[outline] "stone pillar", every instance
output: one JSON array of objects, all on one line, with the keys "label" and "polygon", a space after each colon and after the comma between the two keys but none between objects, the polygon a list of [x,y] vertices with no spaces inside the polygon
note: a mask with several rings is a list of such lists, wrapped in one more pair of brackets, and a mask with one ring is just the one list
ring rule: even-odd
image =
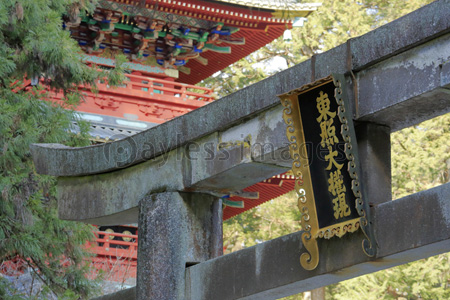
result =
[{"label": "stone pillar", "polygon": [[359,154],[359,158],[361,166],[362,180],[370,206],[374,206],[392,200],[391,184],[391,157],[390,134],[390,128],[385,126],[372,123],[360,122],[355,125]]},{"label": "stone pillar", "polygon": [[222,207],[221,200],[207,194],[168,192],[150,195],[140,202],[139,221],[138,262],[136,295],[138,300],[150,299],[169,300],[184,299],[185,287],[185,267],[194,264],[222,255],[223,248],[222,237]]}]

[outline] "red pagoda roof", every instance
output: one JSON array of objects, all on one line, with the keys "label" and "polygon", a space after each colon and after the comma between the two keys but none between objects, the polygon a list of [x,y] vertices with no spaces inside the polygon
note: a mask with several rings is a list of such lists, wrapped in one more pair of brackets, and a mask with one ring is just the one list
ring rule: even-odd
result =
[{"label": "red pagoda roof", "polygon": [[285,194],[295,189],[295,176],[284,173],[270,178],[248,187],[243,190],[245,192],[254,193],[256,197],[251,197],[254,199],[245,198],[237,196],[232,196],[227,199],[225,198],[223,202],[225,206],[223,212],[223,219],[224,221],[246,211]]},{"label": "red pagoda roof", "polygon": [[224,1],[178,0],[99,0],[97,9],[91,14],[80,13],[64,17],[64,27],[71,31],[72,37],[77,40],[83,50],[87,54],[86,61],[107,66],[112,66],[111,58],[120,53],[126,54],[130,61],[129,68],[142,74],[160,77],[173,77],[180,83],[195,84],[255,51],[282,35],[285,30],[291,27],[293,17],[304,17],[316,9],[319,4],[296,4],[288,2],[285,6],[269,1],[246,1],[228,0]]},{"label": "red pagoda roof", "polygon": [[207,59],[209,63],[206,66],[201,64],[195,60],[190,60],[185,66],[191,68],[191,74],[189,75],[180,72],[179,78],[177,81],[190,84],[195,84],[211,76],[215,73],[234,63],[268,44],[282,35],[286,29],[284,24],[275,26],[270,26],[267,31],[268,32],[263,31],[258,34],[255,30],[247,29],[242,29],[234,35],[245,38],[246,44],[241,46],[239,45],[230,45],[232,53],[228,54],[217,55],[217,53],[211,52],[206,52],[201,56]]}]

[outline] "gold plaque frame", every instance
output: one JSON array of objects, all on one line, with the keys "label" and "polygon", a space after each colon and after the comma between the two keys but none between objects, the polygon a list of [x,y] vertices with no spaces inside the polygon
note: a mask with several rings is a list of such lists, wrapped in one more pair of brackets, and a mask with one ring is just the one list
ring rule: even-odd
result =
[{"label": "gold plaque frame", "polygon": [[[300,264],[307,270],[312,270],[316,268],[319,262],[319,251],[317,242],[318,238],[330,239],[334,236],[341,237],[347,233],[354,232],[361,228],[366,237],[361,244],[365,254],[371,257],[376,256],[376,245],[369,212],[369,207],[359,181],[359,166],[358,151],[352,117],[347,100],[344,75],[334,74],[329,76],[279,96],[283,107],[283,118],[287,126],[286,133],[289,143],[290,154],[293,161],[292,170],[296,178],[295,187],[298,197],[298,206],[301,213],[302,237],[302,243],[307,251],[300,256]],[[359,217],[327,227],[319,228],[316,206],[313,189],[305,140],[304,129],[301,117],[298,96],[326,84],[334,83],[335,99],[338,106],[338,115],[341,125],[341,134],[345,143],[345,155],[348,161],[348,170],[351,180],[351,189],[356,199],[355,204]]]}]

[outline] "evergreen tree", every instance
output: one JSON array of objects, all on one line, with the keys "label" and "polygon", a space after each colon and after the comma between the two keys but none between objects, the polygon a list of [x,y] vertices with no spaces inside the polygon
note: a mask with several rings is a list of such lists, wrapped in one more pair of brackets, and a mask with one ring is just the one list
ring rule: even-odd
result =
[{"label": "evergreen tree", "polygon": [[[92,227],[79,223],[62,221],[57,218],[55,191],[55,178],[36,174],[31,158],[29,147],[30,143],[61,143],[70,146],[82,146],[90,144],[87,138],[87,124],[77,120],[82,132],[77,135],[72,134],[72,120],[77,119],[73,111],[64,109],[78,103],[81,96],[75,86],[79,84],[93,84],[96,79],[107,76],[111,84],[117,84],[122,78],[120,64],[124,58],[119,59],[117,70],[107,73],[100,73],[84,64],[80,58],[78,45],[62,27],[62,16],[81,9],[92,10],[95,6],[89,1],[57,0],[36,0],[30,1],[2,0],[0,4],[0,216],[0,259],[2,263],[17,257],[24,258],[31,271],[47,285],[42,291],[30,291],[26,294],[22,295],[11,289],[5,280],[0,277],[0,299],[15,299],[30,298],[37,293],[41,299],[47,299],[46,292],[51,292],[66,299],[86,298],[93,290],[93,283],[86,278],[88,267],[85,259],[87,253],[82,245],[92,237]],[[66,101],[63,107],[42,101],[46,96],[46,92],[42,88],[36,87],[26,93],[22,88],[24,78],[43,78],[50,88],[64,92]]]},{"label": "evergreen tree", "polygon": [[450,181],[449,173],[450,167],[450,113],[446,115],[429,120],[419,124],[391,134],[392,144],[392,172],[393,186],[392,190],[393,198],[397,199],[407,195],[431,188]]}]

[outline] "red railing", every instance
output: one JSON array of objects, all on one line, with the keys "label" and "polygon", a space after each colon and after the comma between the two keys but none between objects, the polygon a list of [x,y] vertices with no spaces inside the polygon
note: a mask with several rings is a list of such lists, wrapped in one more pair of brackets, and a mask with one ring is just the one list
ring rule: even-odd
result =
[{"label": "red railing", "polygon": [[137,264],[137,235],[102,231],[94,231],[95,236],[97,237],[95,241],[87,244],[86,245],[95,256],[91,258],[92,264],[94,268],[93,272],[90,276],[91,278],[95,278],[100,270],[102,270],[104,275],[104,279],[109,281],[122,282],[131,278],[136,278]]},{"label": "red railing", "polygon": [[[91,264],[91,270],[87,275],[88,278],[95,279],[101,272],[103,280],[126,283],[134,282],[137,274],[137,235],[130,234],[114,233],[102,231],[93,231],[97,238],[94,242],[86,242],[85,247],[96,256],[86,258]],[[32,263],[31,259],[24,259],[18,255],[0,263],[0,273],[7,276],[16,277],[25,273]],[[71,262],[64,257],[60,258],[61,265],[69,266]]]},{"label": "red railing", "polygon": [[115,93],[124,93],[128,95],[131,93],[136,96],[157,96],[175,101],[184,100],[192,100],[197,101],[210,102],[214,100],[213,90],[207,88],[161,79],[128,74],[125,76],[129,79],[119,86],[111,88],[107,83],[101,80],[97,84],[99,91],[107,91]]},{"label": "red railing", "polygon": [[[173,81],[142,76],[134,75],[126,75],[128,79],[121,85],[117,87],[110,87],[107,82],[103,80],[99,80],[97,84],[98,93],[92,92],[91,86],[79,86],[83,91],[85,101],[81,102],[77,107],[77,111],[81,112],[112,116],[122,118],[127,114],[137,116],[136,121],[142,121],[159,124],[196,109],[214,100],[212,89],[179,83]],[[48,91],[48,100],[60,103],[64,96],[61,92]],[[31,81],[27,80],[24,85],[25,89],[31,89]],[[40,80],[40,84],[45,86],[44,80]]]},{"label": "red railing", "polygon": [[89,245],[95,255],[114,256],[126,259],[137,259],[137,235],[132,235],[112,232],[98,231],[93,231],[97,238],[94,244]]}]

